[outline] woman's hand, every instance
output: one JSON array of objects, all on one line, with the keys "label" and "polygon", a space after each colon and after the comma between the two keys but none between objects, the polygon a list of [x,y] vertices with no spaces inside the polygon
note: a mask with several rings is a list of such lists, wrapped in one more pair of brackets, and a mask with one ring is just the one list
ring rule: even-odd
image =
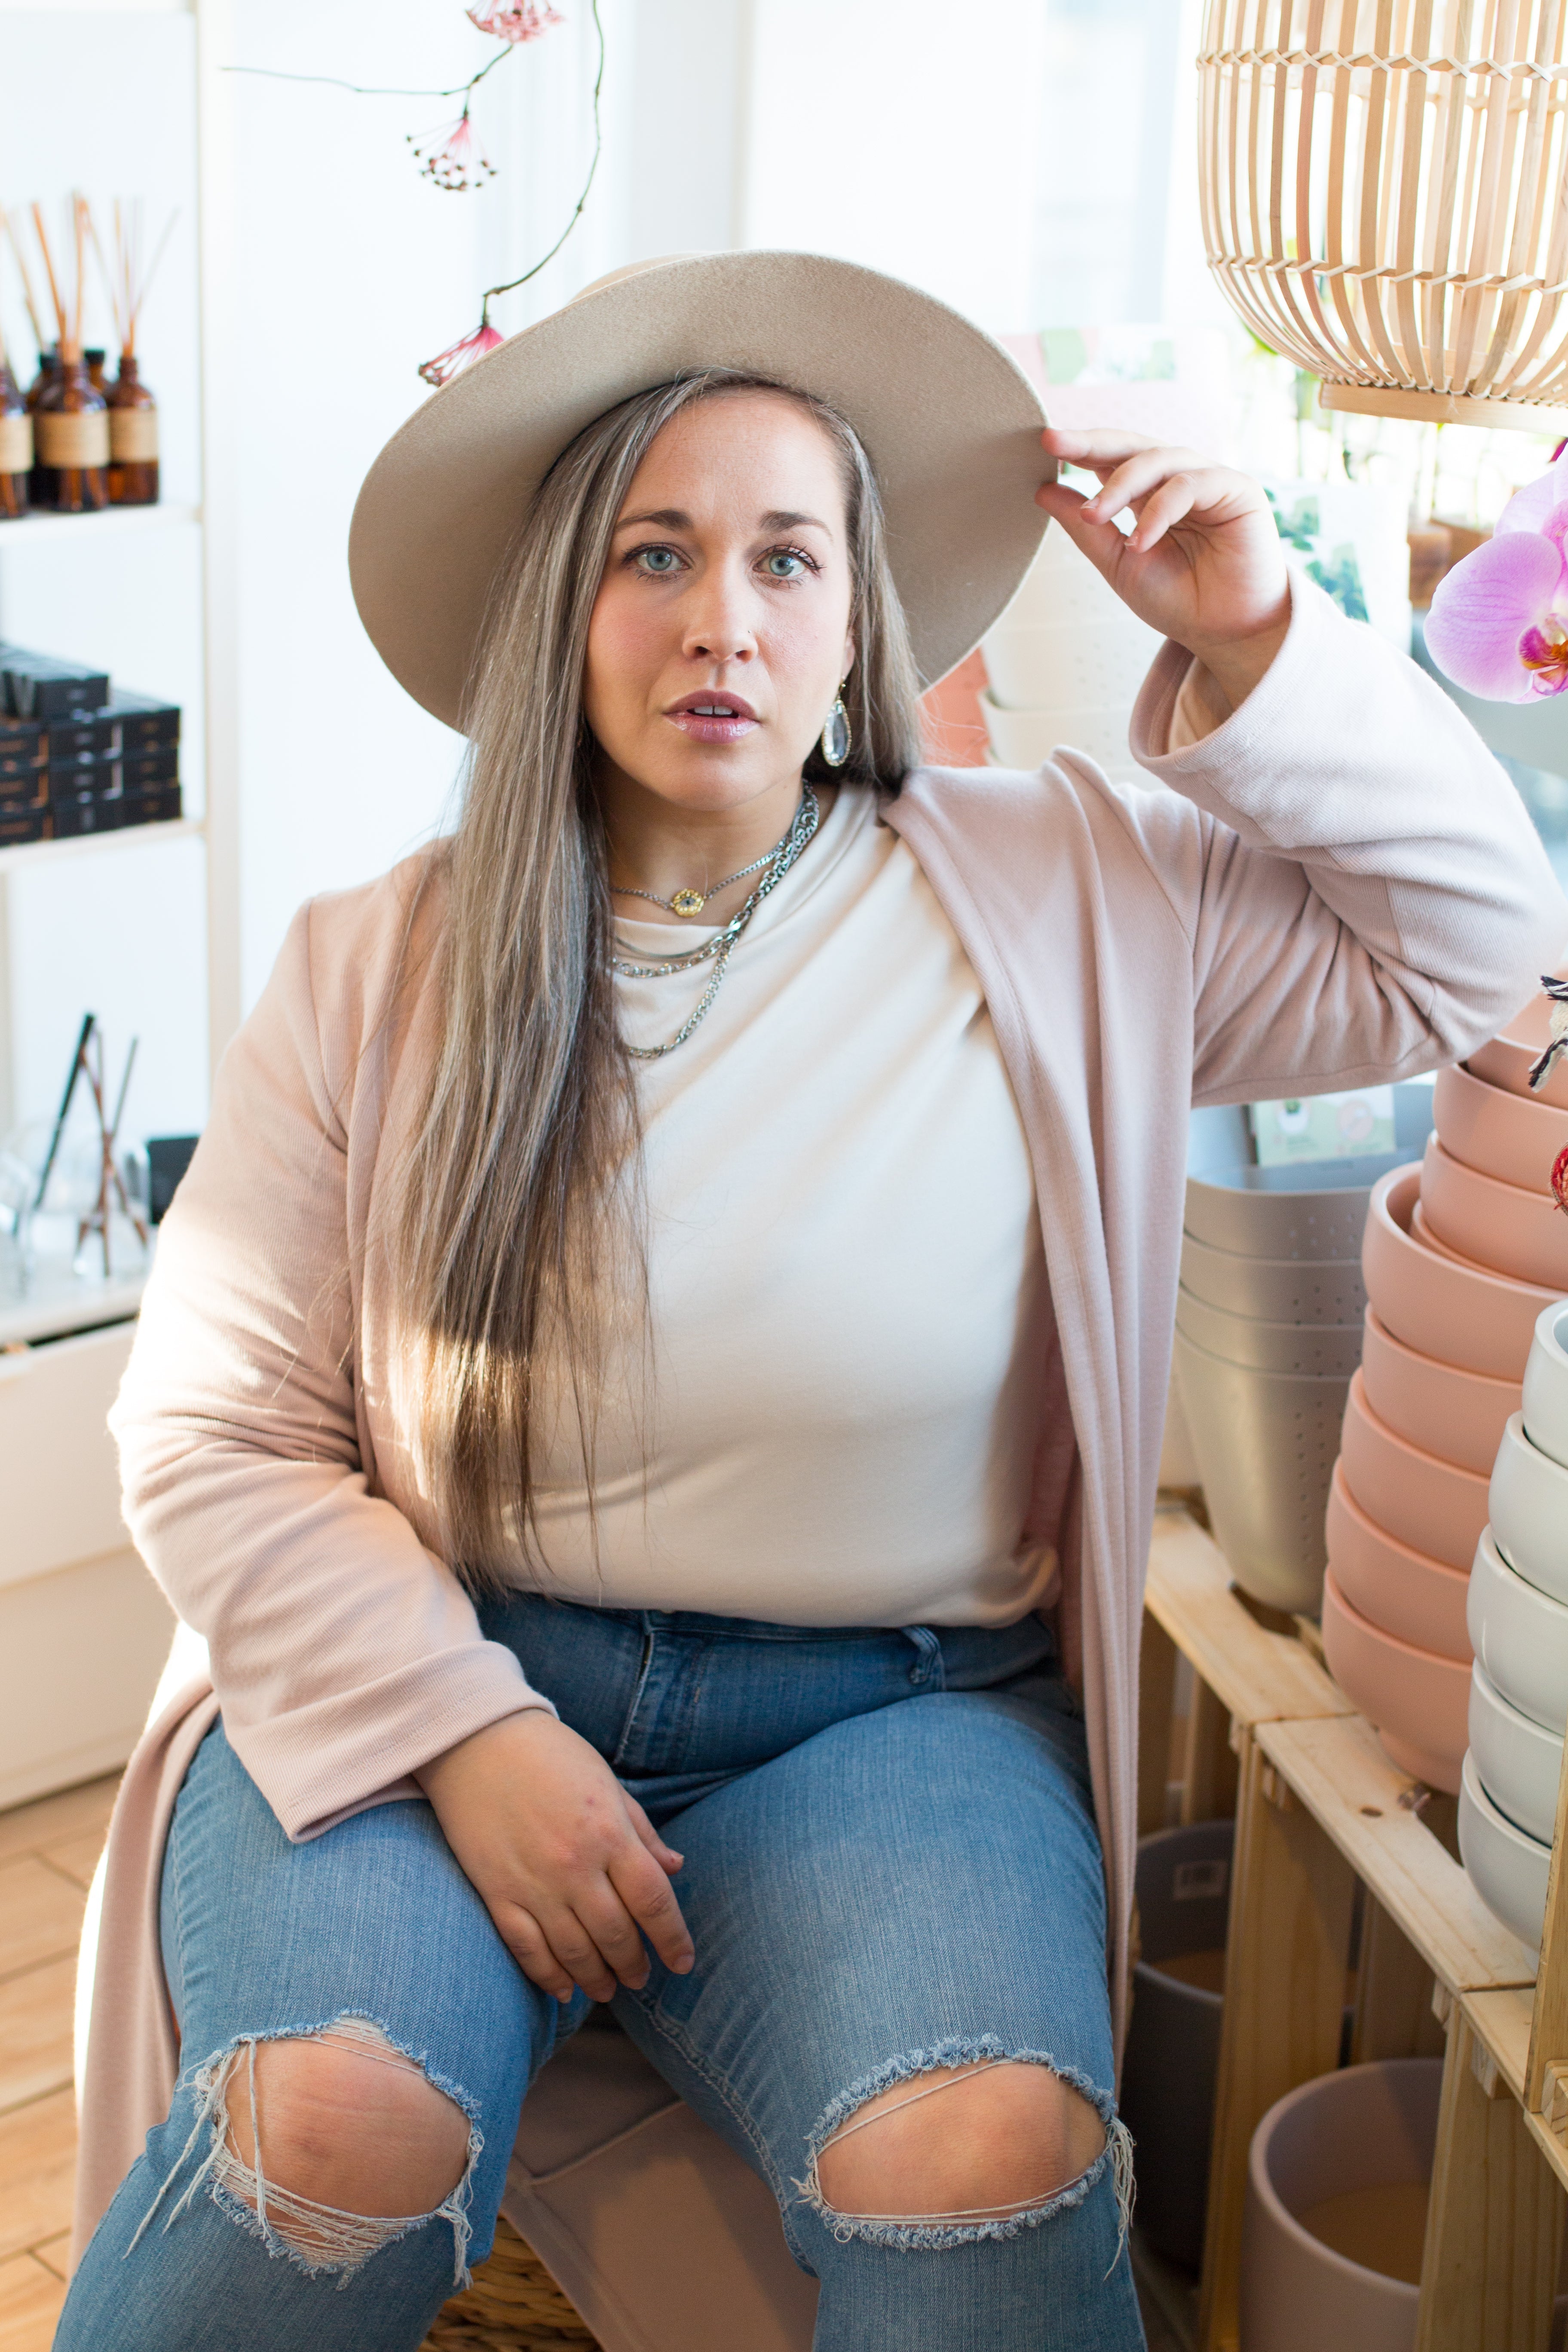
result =
[{"label": "woman's hand", "polygon": [[549,1713],[531,1710],[504,1718],[457,1745],[416,1773],[458,1860],[484,1901],[499,1932],[527,1977],[564,2004],[577,1985],[595,2000],[609,2000],[619,1983],[639,1990],[650,1974],[643,1933],[668,1968],[683,1974],[693,1966],[693,1946],[669,1882],[683,1858],[666,1845],[594,1748]]},{"label": "woman's hand", "polygon": [[[1059,482],[1042,484],[1036,500],[1057,520],[1131,608],[1152,627],[1184,646],[1211,672],[1234,709],[1260,679],[1283,641],[1289,620],[1289,577],[1276,529],[1260,486],[1241,472],[1209,463],[1188,450],[1163,446],[1121,430],[1047,429],[1041,437],[1048,453],[1097,475],[1102,488],[1088,499]],[[1134,529],[1125,536],[1113,520],[1126,509],[1134,516]]]}]

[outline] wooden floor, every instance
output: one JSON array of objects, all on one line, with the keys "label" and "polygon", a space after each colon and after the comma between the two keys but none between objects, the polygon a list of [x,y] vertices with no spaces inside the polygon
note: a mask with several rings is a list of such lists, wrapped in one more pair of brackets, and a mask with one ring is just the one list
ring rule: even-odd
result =
[{"label": "wooden floor", "polygon": [[76,2138],[72,2087],[72,2025],[76,1950],[86,1894],[101,1846],[118,1780],[115,1776],[0,1814],[0,2352],[47,2352],[63,2297]]}]

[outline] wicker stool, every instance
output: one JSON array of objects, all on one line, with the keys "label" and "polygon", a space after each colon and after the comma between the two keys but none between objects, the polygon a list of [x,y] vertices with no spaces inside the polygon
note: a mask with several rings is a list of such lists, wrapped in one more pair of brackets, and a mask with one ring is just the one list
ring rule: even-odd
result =
[{"label": "wicker stool", "polygon": [[527,2243],[503,2217],[498,2220],[492,2254],[473,2272],[471,2286],[455,2296],[442,2308],[420,2352],[598,2352],[597,2343]]}]

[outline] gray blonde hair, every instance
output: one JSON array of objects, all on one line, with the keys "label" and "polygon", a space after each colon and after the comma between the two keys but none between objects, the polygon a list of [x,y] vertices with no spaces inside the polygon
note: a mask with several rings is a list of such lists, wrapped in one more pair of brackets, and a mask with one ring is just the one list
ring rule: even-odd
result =
[{"label": "gray blonde hair", "polygon": [[491,605],[468,697],[469,754],[460,820],[431,864],[447,889],[432,977],[439,991],[438,1046],[402,1171],[390,1235],[394,1293],[414,1355],[424,1485],[446,1554],[473,1590],[495,1587],[538,1549],[532,1440],[558,1381],[574,1413],[591,1497],[596,1405],[605,1359],[605,1296],[646,1298],[637,1203],[640,1150],[633,1068],[616,1033],[605,834],[582,698],[590,619],[618,517],[640,461],[665,424],[696,402],[731,392],[780,392],[806,408],[835,445],[845,488],[856,659],[845,693],[854,741],[846,765],[830,771],[815,751],[805,773],[894,793],[920,758],[919,680],[889,562],[876,479],[854,429],[825,401],[740,372],[712,370],[643,392],[599,417],[560,455],[541,484]]}]

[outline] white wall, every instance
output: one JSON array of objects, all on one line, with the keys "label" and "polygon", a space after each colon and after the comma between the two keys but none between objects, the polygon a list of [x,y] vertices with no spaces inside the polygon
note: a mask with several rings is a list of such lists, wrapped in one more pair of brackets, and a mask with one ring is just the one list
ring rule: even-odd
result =
[{"label": "white wall", "polygon": [[[479,196],[444,194],[418,176],[405,141],[454,110],[450,100],[374,98],[248,74],[234,77],[236,494],[240,772],[238,944],[244,1002],[255,1001],[293,908],[309,894],[368,879],[427,836],[448,808],[460,744],[400,693],[363,636],[348,590],[343,548],[357,484],[384,440],[425,395],[416,365],[475,322],[480,288],[527,265],[560,234],[588,163],[595,39],[588,0],[563,0],[567,21],[502,65],[475,103],[475,119],[499,175]],[[960,13],[936,0],[600,0],[608,45],[603,163],[582,227],[534,283],[497,305],[497,323],[512,332],[621,262],[674,250],[778,244],[843,254],[911,278],[994,330],[1148,314],[1164,260],[1177,55],[1191,56],[1193,0],[978,0]],[[200,930],[193,859],[158,851],[73,863],[13,888],[10,929],[21,1107],[47,1107],[94,957],[127,974],[145,949],[145,979],[120,992],[146,1039],[133,1127],[183,1126],[201,1118]],[[231,0],[236,64],[407,87],[456,81],[493,52],[453,0],[382,0],[372,16],[351,0]],[[150,183],[157,146],[191,157],[158,130],[144,56],[121,77],[119,131],[132,151],[89,184]],[[25,119],[52,152],[68,114],[89,131],[79,80],[0,78],[0,141]],[[134,598],[106,573],[105,593],[123,606],[126,682],[163,686],[135,641]],[[56,4],[25,16],[98,42],[132,20],[84,15]],[[92,651],[42,577],[25,601],[70,650]],[[163,370],[172,448],[192,446],[172,346]],[[163,331],[193,314],[187,255],[163,293]],[[0,145],[0,194],[33,192],[16,179]],[[188,41],[190,20],[173,11],[159,30]],[[0,46],[23,19],[0,1]],[[1107,26],[1123,79],[1107,89]],[[133,919],[110,919],[116,893]]]}]

